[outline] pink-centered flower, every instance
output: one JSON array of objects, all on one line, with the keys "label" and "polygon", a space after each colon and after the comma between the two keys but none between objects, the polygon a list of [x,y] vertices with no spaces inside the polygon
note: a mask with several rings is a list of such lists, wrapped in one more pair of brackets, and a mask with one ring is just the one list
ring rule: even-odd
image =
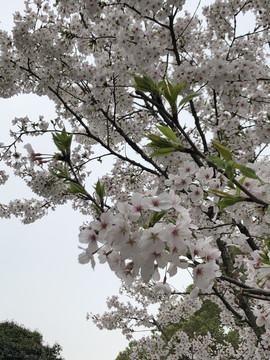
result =
[{"label": "pink-centered flower", "polygon": [[205,263],[197,265],[193,270],[193,277],[194,283],[198,288],[202,290],[206,290],[212,285],[213,281],[216,277],[221,275],[218,265],[212,259],[212,261]]},{"label": "pink-centered flower", "polygon": [[145,198],[143,202],[146,209],[152,210],[155,211],[167,210],[171,208],[172,206],[170,197],[167,193],[163,193],[158,196],[149,197]]},{"label": "pink-centered flower", "polygon": [[208,183],[212,179],[214,172],[212,167],[205,168],[201,167],[196,175],[196,179],[200,182],[204,183],[202,184]]},{"label": "pink-centered flower", "polygon": [[93,229],[94,230],[98,232],[99,236],[99,241],[103,243],[106,243],[108,240],[108,235],[110,231],[110,229],[114,224],[115,219],[114,218],[113,214],[109,211],[106,212],[101,214],[99,220],[92,221],[90,224],[90,225]]},{"label": "pink-centered flower", "polygon": [[191,186],[190,184],[190,191],[189,196],[190,200],[194,203],[198,202],[203,199],[203,190],[198,186],[192,184]]}]

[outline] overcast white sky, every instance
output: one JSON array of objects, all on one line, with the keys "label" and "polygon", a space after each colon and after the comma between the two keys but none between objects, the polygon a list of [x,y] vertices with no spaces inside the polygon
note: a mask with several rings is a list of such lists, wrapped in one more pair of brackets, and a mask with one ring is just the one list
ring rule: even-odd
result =
[{"label": "overcast white sky", "polygon": [[[1,236],[0,241],[0,321],[13,320],[32,330],[37,329],[43,334],[45,341],[52,345],[56,340],[63,348],[63,355],[66,360],[114,360],[119,352],[124,349],[127,343],[121,333],[116,331],[100,331],[90,322],[85,320],[87,312],[100,313],[104,312],[106,297],[117,293],[121,282],[104,266],[97,266],[94,273],[88,265],[83,266],[77,263],[78,249],[78,229],[84,219],[80,214],[76,213],[66,206],[33,224],[23,226],[17,219],[9,220],[0,219]],[[8,130],[14,117],[28,116],[33,120],[40,115],[44,115],[46,120],[54,117],[54,111],[53,104],[45,98],[41,98],[29,95],[15,97],[11,99],[0,99],[1,115],[1,125],[0,142],[8,139]],[[19,179],[12,178],[6,186],[0,188],[0,202],[5,203],[17,197],[32,197],[31,193]],[[24,6],[24,0],[17,0],[7,1],[1,0],[0,7],[0,28],[10,31],[12,27],[12,13],[17,10],[22,10]],[[182,290],[190,282],[187,278],[185,282],[178,290]],[[198,0],[188,0],[189,4],[195,5]],[[210,1],[202,0],[202,6]]]},{"label": "overcast white sky", "polygon": [[[78,249],[78,230],[84,219],[79,213],[75,213],[72,209],[67,206],[60,208],[55,212],[33,224],[23,226],[18,219],[8,220],[0,219],[1,236],[0,241],[0,321],[13,320],[32,330],[37,329],[43,334],[44,340],[51,345],[57,341],[63,348],[63,355],[66,360],[114,360],[119,352],[125,348],[127,342],[120,332],[114,331],[99,331],[91,321],[86,320],[86,312],[101,313],[105,310],[106,296],[117,294],[121,282],[104,266],[97,266],[94,273],[88,265],[83,266],[77,263]],[[14,117],[28,116],[33,119],[37,118],[42,113],[46,119],[52,119],[54,115],[54,106],[48,99],[27,95],[7,99],[0,99],[1,117],[1,125],[0,142],[8,139],[8,130]],[[6,203],[15,198],[32,198],[32,194],[19,179],[11,178],[7,186],[0,187],[0,203]],[[0,28],[10,30],[12,26],[12,12],[24,9],[24,0],[18,0],[6,1],[0,0]]]}]

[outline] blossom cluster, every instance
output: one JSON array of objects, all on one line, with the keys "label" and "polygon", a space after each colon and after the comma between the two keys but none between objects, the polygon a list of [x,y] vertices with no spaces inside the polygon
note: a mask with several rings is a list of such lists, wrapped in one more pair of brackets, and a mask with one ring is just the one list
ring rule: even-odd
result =
[{"label": "blossom cluster", "polygon": [[[176,274],[179,268],[188,268],[189,260],[185,255],[189,253],[193,261],[205,261],[195,266],[193,271],[195,285],[205,290],[211,287],[213,279],[219,274],[219,268],[215,261],[220,257],[220,251],[211,245],[211,238],[193,240],[193,230],[197,227],[192,224],[187,209],[181,205],[181,198],[172,190],[157,195],[153,192],[144,194],[136,193],[132,195],[130,203],[118,203],[116,214],[111,210],[101,214],[100,219],[90,222],[89,226],[83,229],[79,236],[80,242],[88,245],[78,258],[81,263],[91,262],[94,267],[94,254],[97,254],[101,263],[107,262],[113,271],[129,285],[140,275],[146,283],[152,279],[160,281],[160,269],[172,276]],[[194,190],[191,189],[191,198],[195,199]],[[157,221],[159,217],[164,217],[162,222]]]}]

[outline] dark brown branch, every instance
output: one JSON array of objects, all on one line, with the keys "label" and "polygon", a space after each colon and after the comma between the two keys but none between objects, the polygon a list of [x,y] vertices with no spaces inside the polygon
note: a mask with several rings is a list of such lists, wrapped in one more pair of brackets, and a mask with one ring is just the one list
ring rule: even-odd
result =
[{"label": "dark brown branch", "polygon": [[80,13],[80,15],[81,21],[86,29],[88,29],[88,26],[84,18],[84,17],[83,13]]},{"label": "dark brown branch", "polygon": [[137,162],[129,158],[122,155],[115,151],[109,146],[106,144],[99,138],[92,133],[90,132],[89,128],[85,124],[80,116],[74,111],[72,109],[61,96],[59,93],[49,86],[48,88],[54,93],[61,102],[67,111],[71,113],[77,120],[82,126],[85,130],[88,137],[92,138],[94,140],[107,150],[113,155],[114,155],[122,160],[140,168],[146,171],[158,176],[161,175],[154,170],[146,167],[140,163]]},{"label": "dark brown branch", "polygon": [[167,176],[166,171],[165,171],[158,166],[150,157],[146,155],[144,151],[133,141],[132,141],[122,129],[119,125],[118,127],[116,120],[115,122],[114,119],[111,119],[107,111],[105,111],[102,109],[100,109],[100,110],[105,117],[113,126],[116,130],[125,140],[131,147],[134,151],[140,155],[144,160],[148,162],[162,175],[166,178],[167,178]]},{"label": "dark brown branch", "polygon": [[160,26],[168,29],[169,27],[169,26],[165,24],[160,22],[156,19],[154,17],[150,17],[145,15],[145,16],[142,15],[140,11],[135,8],[135,7],[130,5],[126,3],[124,3],[124,7],[125,6],[128,8],[133,11],[140,16],[142,17],[140,18],[146,19],[152,21],[156,23]]},{"label": "dark brown branch", "polygon": [[233,274],[234,270],[233,262],[231,253],[226,245],[226,243],[220,238],[219,238],[216,240],[219,251],[220,250],[225,273],[229,277]]},{"label": "dark brown branch", "polygon": [[270,291],[262,290],[264,289],[255,289],[237,280],[227,276],[222,275],[219,279],[222,280],[229,282],[243,289],[243,293],[249,294],[247,293],[254,294],[265,296],[270,296]]},{"label": "dark brown branch", "polygon": [[208,147],[204,132],[202,130],[199,117],[198,117],[194,104],[193,100],[190,100],[190,105],[192,114],[194,118],[196,127],[199,133],[202,140],[204,149],[204,153],[207,153],[208,151]]},{"label": "dark brown branch", "polygon": [[239,305],[240,307],[244,312],[246,316],[245,318],[235,311],[232,307],[218,291],[213,285],[213,290],[220,299],[227,309],[237,318],[243,322],[245,322],[252,328],[258,339],[260,339],[261,335],[264,333],[264,329],[262,327],[258,327],[256,323],[256,319],[248,304],[247,300],[242,296],[238,296]]},{"label": "dark brown branch", "polygon": [[256,244],[254,240],[250,234],[248,230],[244,225],[240,223],[236,223],[236,225],[242,234],[246,235],[247,237],[247,241],[250,247],[253,251],[258,250],[259,248]]},{"label": "dark brown branch", "polygon": [[173,49],[173,52],[175,56],[178,67],[179,66],[181,65],[181,61],[177,47],[177,42],[174,30],[174,26],[173,24],[174,20],[174,16],[172,15],[170,15],[169,18],[169,28],[171,36]]},{"label": "dark brown branch", "polygon": [[219,117],[217,103],[217,94],[214,88],[213,90],[212,88],[213,92],[214,106],[216,121],[215,125],[218,125],[219,121]]},{"label": "dark brown branch", "polygon": [[141,98],[147,101],[156,107],[159,111],[166,124],[170,126],[174,130],[176,126],[180,132],[191,146],[193,151],[192,153],[196,156],[197,156],[196,160],[194,159],[198,165],[199,166],[203,166],[203,163],[197,158],[205,158],[204,154],[199,151],[197,147],[190,138],[180,124],[177,118],[176,118],[169,113],[165,108],[163,104],[159,104],[154,100],[149,97],[144,93],[142,91],[136,90],[136,94],[140,95]]},{"label": "dark brown branch", "polygon": [[248,323],[253,330],[259,340],[260,340],[262,335],[264,334],[265,330],[263,327],[259,327],[256,323],[256,318],[248,302],[248,299],[244,297],[241,293],[238,297],[239,305],[245,313],[247,320]]},{"label": "dark brown branch", "polygon": [[170,339],[169,338],[166,333],[161,326],[155,319],[154,317],[152,320],[152,323],[157,327],[158,331],[160,331],[162,335],[163,335],[167,342],[169,342]]},{"label": "dark brown branch", "polygon": [[[221,252],[221,255],[225,274],[227,275],[226,280],[236,285],[241,284],[245,289],[246,291],[249,287],[241,283],[235,279],[230,276],[234,276],[234,271],[232,255],[227,246],[225,242],[220,239],[217,239],[217,243],[218,247]],[[261,327],[257,326],[256,322],[256,318],[253,313],[246,297],[242,293],[242,291],[238,291],[234,288],[234,293],[236,298],[237,298],[239,303],[239,307],[243,310],[246,316],[246,321],[253,330],[259,340],[264,331]],[[219,279],[225,279],[222,275]]]},{"label": "dark brown branch", "polygon": [[256,203],[261,205],[266,208],[267,207],[269,206],[269,203],[265,202],[266,201],[261,200],[254,195],[238,182],[238,181],[234,179],[230,180],[241,190],[252,200]]},{"label": "dark brown branch", "polygon": [[219,292],[215,286],[212,287],[212,288],[215,293],[225,306],[234,316],[242,321],[243,321],[243,316],[240,315],[237,311],[232,308],[232,307]]},{"label": "dark brown branch", "polygon": [[218,278],[221,280],[223,280],[231,283],[237,286],[245,289],[249,289],[250,287],[247,285],[243,284],[243,283],[238,281],[235,279],[228,276],[223,275]]}]

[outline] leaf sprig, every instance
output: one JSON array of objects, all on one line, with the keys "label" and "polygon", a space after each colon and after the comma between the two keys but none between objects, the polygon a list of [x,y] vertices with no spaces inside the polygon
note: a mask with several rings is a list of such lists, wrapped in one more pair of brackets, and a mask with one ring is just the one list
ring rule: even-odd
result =
[{"label": "leaf sprig", "polygon": [[152,141],[145,146],[150,147],[158,148],[152,153],[151,153],[150,157],[159,156],[163,156],[171,154],[171,153],[184,150],[184,148],[181,144],[181,141],[171,129],[165,126],[156,126],[165,137],[166,138],[153,134],[151,134],[147,135],[147,138]]},{"label": "leaf sprig", "polygon": [[134,81],[135,79],[135,84],[131,86],[137,90],[150,93],[154,97],[158,96],[162,96],[166,99],[170,106],[173,115],[177,114],[179,107],[185,104],[195,97],[201,95],[198,93],[193,93],[188,95],[181,99],[181,101],[177,104],[178,97],[186,84],[186,80],[175,86],[173,86],[167,78],[157,83],[154,82],[150,76],[148,76],[144,71],[142,76],[133,75]]},{"label": "leaf sprig", "polygon": [[[263,181],[257,176],[255,171],[251,168],[238,164],[232,160],[232,155],[229,149],[223,145],[212,139],[212,144],[219,153],[219,155],[225,160],[223,160],[218,156],[208,156],[205,160],[209,163],[215,164],[218,169],[223,169],[229,180],[228,185],[230,188],[235,189],[235,185],[232,181],[235,176],[236,168],[244,176],[239,180],[239,184],[243,184],[246,178],[250,178],[258,180],[263,185]],[[222,211],[226,207],[231,206],[239,202],[243,201],[247,201],[247,197],[240,196],[241,190],[239,187],[236,187],[237,196],[228,193],[215,190],[211,191],[222,198],[217,204]]]}]

